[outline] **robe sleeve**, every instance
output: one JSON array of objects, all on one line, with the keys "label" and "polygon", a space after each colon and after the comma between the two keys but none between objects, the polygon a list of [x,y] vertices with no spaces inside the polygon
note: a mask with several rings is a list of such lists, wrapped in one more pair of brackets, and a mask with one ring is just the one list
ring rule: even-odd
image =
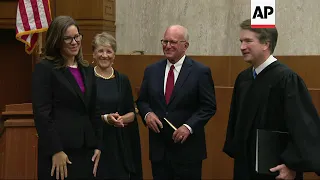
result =
[{"label": "robe sleeve", "polygon": [[294,170],[298,172],[320,172],[320,122],[318,114],[316,109],[313,104],[312,99],[306,86],[302,79],[296,74],[289,74],[285,79],[285,88],[284,111],[284,116],[290,137],[290,139],[286,148],[281,157],[283,161],[289,168]]},{"label": "robe sleeve", "polygon": [[229,157],[234,158],[234,154],[232,150],[233,150],[232,143],[234,136],[234,132],[236,121],[236,114],[237,107],[236,109],[237,97],[236,99],[237,95],[236,94],[237,84],[239,76],[238,76],[236,80],[234,85],[232,98],[230,107],[228,124],[226,133],[226,137],[223,149],[223,153],[224,151]]}]

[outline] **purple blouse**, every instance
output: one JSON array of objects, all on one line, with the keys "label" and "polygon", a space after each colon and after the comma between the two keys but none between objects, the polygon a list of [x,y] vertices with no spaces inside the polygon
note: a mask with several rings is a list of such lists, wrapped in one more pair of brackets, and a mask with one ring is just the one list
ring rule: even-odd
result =
[{"label": "purple blouse", "polygon": [[85,92],[85,88],[82,76],[81,75],[80,70],[77,68],[75,68],[69,67],[69,69],[72,74],[76,80],[80,88],[83,93]]}]

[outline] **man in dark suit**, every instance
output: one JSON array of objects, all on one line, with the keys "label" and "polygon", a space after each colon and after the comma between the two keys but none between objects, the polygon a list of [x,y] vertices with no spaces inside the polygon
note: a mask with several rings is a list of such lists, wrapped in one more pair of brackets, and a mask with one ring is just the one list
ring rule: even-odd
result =
[{"label": "man in dark suit", "polygon": [[[137,101],[139,112],[145,124],[149,129],[149,146],[153,177],[155,180],[172,179],[201,179],[202,164],[202,160],[207,157],[204,127],[208,121],[216,113],[216,104],[214,86],[210,69],[186,56],[185,53],[189,45],[188,40],[189,39],[187,29],[179,25],[172,25],[165,32],[164,37],[161,41],[166,59],[160,61],[147,67],[145,71],[139,97]],[[178,129],[175,130],[163,119],[165,118]]]}]

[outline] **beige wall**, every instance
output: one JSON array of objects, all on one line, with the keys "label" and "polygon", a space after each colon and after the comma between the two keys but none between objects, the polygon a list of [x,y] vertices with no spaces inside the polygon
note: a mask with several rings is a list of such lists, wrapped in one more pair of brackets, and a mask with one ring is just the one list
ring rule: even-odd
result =
[{"label": "beige wall", "polygon": [[[132,52],[134,50],[144,50],[146,54],[162,54],[160,41],[167,26],[173,24],[180,24],[185,26],[189,29],[190,37],[190,46],[187,54],[198,55],[240,55],[238,38],[239,30],[238,25],[242,20],[250,18],[250,0],[116,0],[116,37],[118,41],[120,54]],[[320,0],[276,0],[276,23],[279,33],[279,39],[277,47],[275,51],[275,55],[316,55],[320,54],[318,29],[320,29],[320,10]]]}]

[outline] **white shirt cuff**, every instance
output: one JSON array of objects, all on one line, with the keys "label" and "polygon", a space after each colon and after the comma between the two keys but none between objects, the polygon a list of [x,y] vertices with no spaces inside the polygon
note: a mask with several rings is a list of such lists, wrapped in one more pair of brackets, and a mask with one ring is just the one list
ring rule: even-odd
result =
[{"label": "white shirt cuff", "polygon": [[145,115],[144,119],[146,122],[146,119],[147,115],[148,115],[152,112],[149,112]]},{"label": "white shirt cuff", "polygon": [[191,134],[193,133],[192,129],[189,125],[185,124],[182,124],[187,127]]}]

